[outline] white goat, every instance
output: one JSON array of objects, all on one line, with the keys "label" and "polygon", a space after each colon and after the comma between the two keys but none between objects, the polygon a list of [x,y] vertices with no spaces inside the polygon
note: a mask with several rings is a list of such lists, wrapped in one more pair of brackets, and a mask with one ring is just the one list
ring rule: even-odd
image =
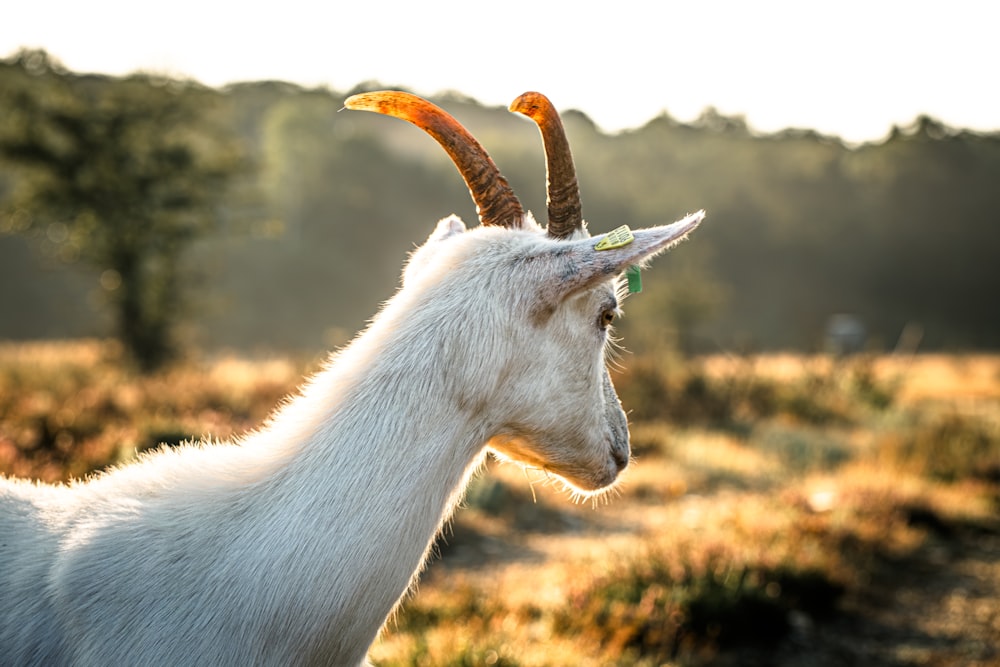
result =
[{"label": "white goat", "polygon": [[369,326],[259,429],[237,442],[166,448],[83,482],[53,486],[0,478],[0,661],[7,665],[357,665],[419,572],[434,536],[449,516],[488,449],[559,476],[583,494],[610,486],[629,462],[628,426],[603,361],[609,327],[619,310],[616,292],[621,271],[668,248],[701,222],[702,212],[670,225],[636,231],[631,244],[597,251],[582,222],[573,167],[558,116],[543,95],[525,94],[511,106],[539,123],[548,159],[550,223],[546,233],[525,212],[480,145],[444,111],[410,94],[383,92],[351,97],[346,106],[400,116],[425,129],[449,151],[477,202],[483,226],[468,232],[457,217],[444,218],[407,264],[401,288]]}]

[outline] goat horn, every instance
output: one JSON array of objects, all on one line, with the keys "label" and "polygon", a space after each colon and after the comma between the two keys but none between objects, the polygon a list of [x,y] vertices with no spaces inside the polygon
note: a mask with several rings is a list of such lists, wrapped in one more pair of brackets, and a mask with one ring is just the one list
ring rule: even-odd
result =
[{"label": "goat horn", "polygon": [[376,91],[351,96],[344,102],[347,109],[370,111],[392,116],[405,120],[419,127],[432,136],[448,153],[464,180],[476,205],[481,224],[509,227],[521,227],[524,217],[523,208],[507,181],[500,173],[498,168],[478,141],[456,120],[441,108],[415,95],[398,91]]},{"label": "goat horn", "polygon": [[536,92],[526,92],[512,102],[508,110],[528,116],[538,125],[543,141],[546,158],[547,179],[548,235],[557,238],[565,238],[583,226],[582,209],[573,159],[559,114],[546,96]]}]

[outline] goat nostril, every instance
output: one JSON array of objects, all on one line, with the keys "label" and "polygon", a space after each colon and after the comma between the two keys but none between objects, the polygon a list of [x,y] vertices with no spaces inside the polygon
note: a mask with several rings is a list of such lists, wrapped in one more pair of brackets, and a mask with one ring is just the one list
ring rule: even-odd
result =
[{"label": "goat nostril", "polygon": [[628,454],[619,450],[612,450],[612,457],[619,471],[623,470],[627,467],[629,460]]}]

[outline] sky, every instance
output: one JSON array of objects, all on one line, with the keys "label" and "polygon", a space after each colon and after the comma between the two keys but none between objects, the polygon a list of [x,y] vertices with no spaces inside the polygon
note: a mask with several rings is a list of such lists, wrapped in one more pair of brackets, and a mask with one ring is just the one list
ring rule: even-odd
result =
[{"label": "sky", "polygon": [[579,108],[607,132],[638,127],[662,112],[688,122],[710,105],[726,115],[744,115],[754,129],[768,133],[789,127],[810,128],[856,143],[884,139],[893,124],[905,125],[925,113],[953,126],[985,131],[1000,130],[1000,3],[996,0],[951,0],[947,2],[879,0],[801,1],[773,0],[735,1],[725,0],[574,2],[535,0],[403,2],[396,0],[285,0],[281,2],[177,0],[167,3],[130,0],[13,0],[5,4],[0,28],[0,57],[8,57],[21,47],[43,48],[73,71],[119,75],[141,70],[192,78],[213,86],[239,81],[275,79],[345,91],[370,80],[428,95],[453,90],[489,105],[505,105],[527,89],[545,93],[559,109]]}]

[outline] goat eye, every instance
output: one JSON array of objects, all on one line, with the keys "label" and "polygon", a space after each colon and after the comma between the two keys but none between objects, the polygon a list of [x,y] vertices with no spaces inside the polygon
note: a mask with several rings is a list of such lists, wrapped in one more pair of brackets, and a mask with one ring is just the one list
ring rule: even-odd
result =
[{"label": "goat eye", "polygon": [[613,309],[607,309],[602,312],[600,320],[600,324],[602,328],[606,328],[612,326],[616,317],[616,311]]}]

